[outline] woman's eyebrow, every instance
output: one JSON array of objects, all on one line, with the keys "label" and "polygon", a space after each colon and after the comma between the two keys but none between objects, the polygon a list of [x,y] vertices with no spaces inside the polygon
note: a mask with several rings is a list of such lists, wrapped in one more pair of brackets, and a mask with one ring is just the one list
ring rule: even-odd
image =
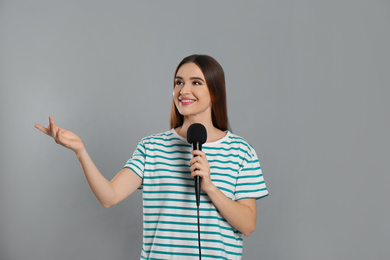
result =
[{"label": "woman's eyebrow", "polygon": [[199,80],[203,82],[205,81],[201,78],[197,77],[192,77],[189,79],[194,80]]},{"label": "woman's eyebrow", "polygon": [[[203,82],[205,82],[202,78],[198,77],[191,77],[190,80],[199,80]],[[179,76],[177,76],[176,75],[175,80],[178,79],[183,80],[183,78]]]}]

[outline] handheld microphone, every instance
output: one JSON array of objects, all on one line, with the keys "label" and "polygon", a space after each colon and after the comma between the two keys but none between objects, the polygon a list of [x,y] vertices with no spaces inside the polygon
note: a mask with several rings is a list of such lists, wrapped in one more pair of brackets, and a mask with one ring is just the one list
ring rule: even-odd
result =
[{"label": "handheld microphone", "polygon": [[[206,129],[202,124],[196,123],[191,125],[188,129],[187,134],[187,141],[191,144],[193,145],[193,150],[197,150],[201,151],[202,149],[202,144],[206,143],[207,137],[207,133]],[[201,260],[201,250],[200,229],[199,207],[200,205],[200,178],[199,176],[195,176],[195,187],[196,201],[197,211],[198,233],[198,237],[199,255],[199,259]]]},{"label": "handheld microphone", "polygon": [[[188,128],[187,135],[187,140],[189,143],[193,145],[193,150],[197,150],[201,151],[202,149],[202,144],[206,143],[207,137],[207,133],[206,129],[203,125],[198,123],[194,123]],[[197,176],[193,179],[195,179],[195,183],[196,203],[199,208],[200,198],[200,178],[201,177]]]}]

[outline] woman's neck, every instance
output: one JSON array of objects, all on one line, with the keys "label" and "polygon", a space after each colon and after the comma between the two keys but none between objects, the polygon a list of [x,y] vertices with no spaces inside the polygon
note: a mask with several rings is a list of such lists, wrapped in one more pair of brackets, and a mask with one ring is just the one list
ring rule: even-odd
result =
[{"label": "woman's neck", "polygon": [[218,140],[224,137],[226,134],[225,132],[215,127],[214,126],[211,121],[209,122],[201,122],[193,120],[184,120],[184,121],[183,125],[176,128],[175,129],[176,132],[181,136],[186,139],[187,137],[187,133],[189,126],[195,123],[199,123],[205,126],[207,133],[207,141],[205,142],[213,142]]}]

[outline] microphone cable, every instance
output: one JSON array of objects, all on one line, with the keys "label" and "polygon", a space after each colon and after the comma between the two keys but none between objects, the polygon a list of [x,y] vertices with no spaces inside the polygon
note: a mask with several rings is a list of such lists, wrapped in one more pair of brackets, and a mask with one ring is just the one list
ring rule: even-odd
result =
[{"label": "microphone cable", "polygon": [[199,204],[197,204],[197,214],[198,230],[198,239],[199,255],[199,259],[201,260],[201,249],[200,234],[200,224],[199,209]]}]

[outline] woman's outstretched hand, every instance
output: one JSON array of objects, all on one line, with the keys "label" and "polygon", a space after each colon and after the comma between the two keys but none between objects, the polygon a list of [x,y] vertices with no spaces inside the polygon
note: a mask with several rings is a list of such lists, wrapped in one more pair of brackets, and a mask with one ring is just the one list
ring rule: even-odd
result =
[{"label": "woman's outstretched hand", "polygon": [[70,131],[56,126],[52,116],[49,116],[49,124],[47,128],[43,127],[42,125],[36,124],[35,127],[40,130],[44,133],[52,137],[55,141],[57,143],[61,145],[74,151],[76,154],[84,150],[84,145],[81,140],[77,135]]}]

